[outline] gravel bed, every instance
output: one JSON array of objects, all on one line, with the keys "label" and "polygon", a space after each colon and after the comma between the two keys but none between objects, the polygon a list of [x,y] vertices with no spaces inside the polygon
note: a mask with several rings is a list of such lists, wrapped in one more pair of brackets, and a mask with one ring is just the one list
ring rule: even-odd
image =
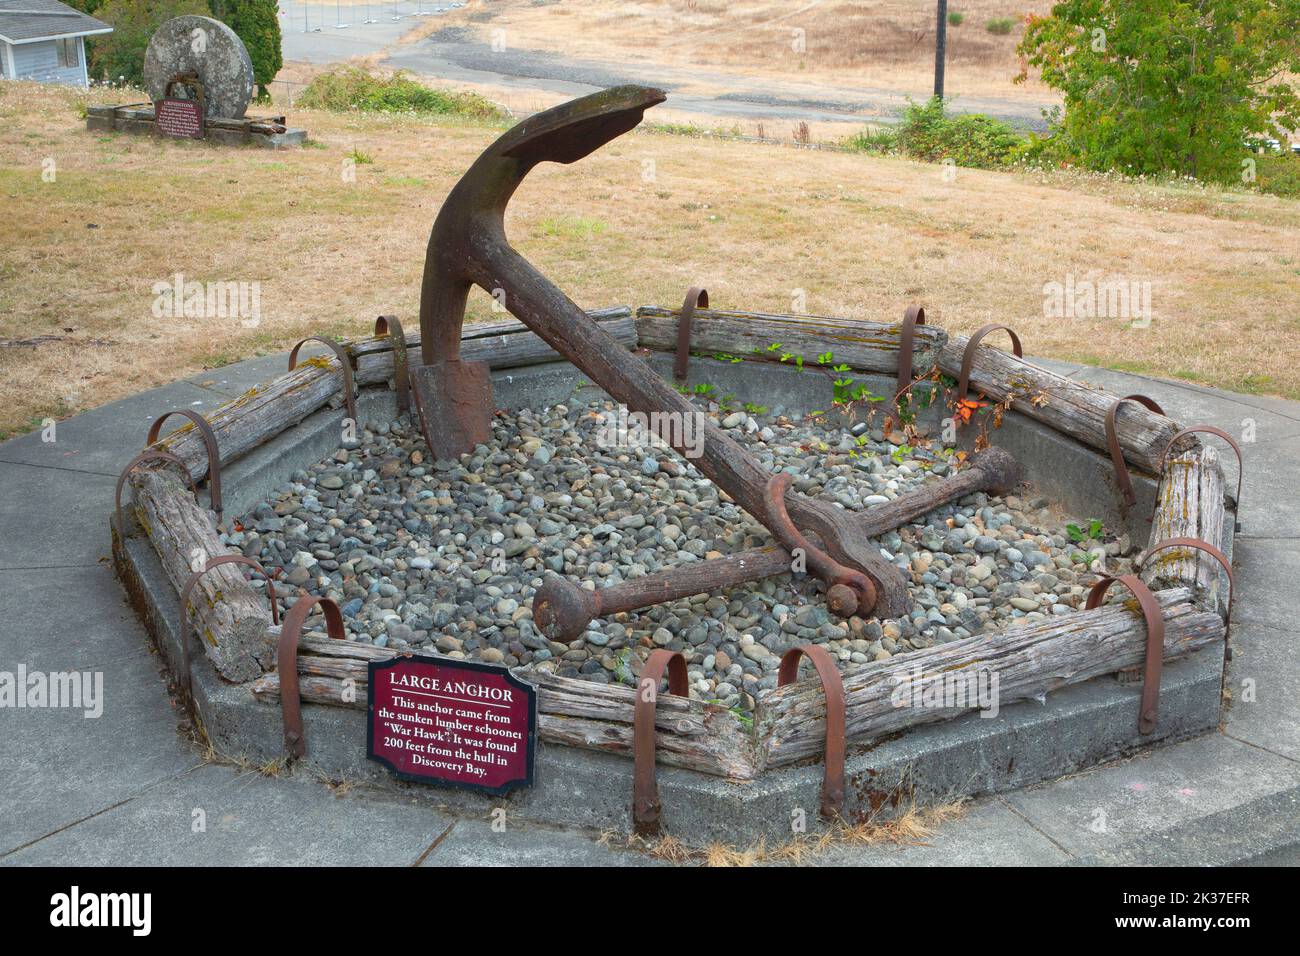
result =
[{"label": "gravel bed", "polygon": [[[771,542],[769,533],[666,447],[601,447],[602,419],[617,407],[608,401],[588,404],[575,397],[571,404],[495,417],[492,443],[457,461],[430,461],[417,429],[407,420],[367,427],[356,446],[302,472],[223,535],[229,546],[283,571],[282,583],[339,601],[350,639],[609,682],[634,683],[645,656],[658,645],[686,653],[693,695],[749,712],[755,691],[775,686],[779,655],[798,642],[823,643],[847,667],[1081,608],[1093,574],[1089,552],[1104,547],[1111,572],[1128,570],[1129,539],[1072,541],[1064,517],[1040,497],[972,495],[878,539],[884,556],[910,572],[914,606],[910,616],[888,621],[830,616],[818,581],[786,575],[594,622],[583,637],[567,645],[546,640],[531,623],[530,598],[547,573],[606,585]],[[859,511],[961,466],[952,451],[857,424],[850,430],[811,420],[709,407],[701,408],[768,468],[792,473],[796,491]],[[1072,519],[1087,534],[1088,521]]]}]

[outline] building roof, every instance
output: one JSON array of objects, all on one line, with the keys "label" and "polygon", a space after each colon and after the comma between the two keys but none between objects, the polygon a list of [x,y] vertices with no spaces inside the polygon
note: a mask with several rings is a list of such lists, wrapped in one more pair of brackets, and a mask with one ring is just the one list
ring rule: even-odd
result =
[{"label": "building roof", "polygon": [[0,0],[0,39],[13,44],[20,44],[55,38],[71,37],[111,32],[113,28],[100,20],[76,10],[58,0]]}]

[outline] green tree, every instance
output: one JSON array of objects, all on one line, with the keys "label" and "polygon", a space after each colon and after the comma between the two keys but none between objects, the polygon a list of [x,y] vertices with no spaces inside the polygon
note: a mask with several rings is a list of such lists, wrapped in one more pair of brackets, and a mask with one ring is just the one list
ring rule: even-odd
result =
[{"label": "green tree", "polygon": [[259,101],[270,100],[266,87],[275,77],[283,66],[281,29],[278,20],[278,5],[276,0],[209,0],[212,15],[229,25],[243,41],[252,62]]},{"label": "green tree", "polygon": [[145,51],[154,32],[165,20],[184,15],[208,15],[206,0],[105,0],[92,14],[115,28],[112,33],[88,39],[87,65],[89,75],[98,80],[116,83],[122,81],[134,86],[144,87],[143,67]]},{"label": "green tree", "polygon": [[1300,0],[1062,0],[1046,16],[1030,15],[1018,52],[1042,72],[1043,81],[1064,94],[1065,110],[1053,134],[1054,154],[1089,168],[1147,174],[1169,172],[1225,182],[1240,173],[1246,138],[1263,134],[1284,139],[1286,130],[1300,127],[1300,101],[1286,75],[1300,73]]}]

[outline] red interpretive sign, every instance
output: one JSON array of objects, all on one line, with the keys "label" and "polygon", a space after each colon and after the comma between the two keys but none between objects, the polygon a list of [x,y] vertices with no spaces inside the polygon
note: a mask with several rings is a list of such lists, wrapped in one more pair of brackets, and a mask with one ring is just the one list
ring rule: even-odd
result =
[{"label": "red interpretive sign", "polygon": [[466,661],[413,655],[369,662],[369,714],[367,756],[383,764],[403,778],[498,793],[532,785],[537,719],[536,689],[513,676],[507,668]]},{"label": "red interpretive sign", "polygon": [[204,138],[204,129],[202,107],[198,101],[178,98],[165,98],[155,101],[155,127],[158,132],[175,137],[194,138]]}]

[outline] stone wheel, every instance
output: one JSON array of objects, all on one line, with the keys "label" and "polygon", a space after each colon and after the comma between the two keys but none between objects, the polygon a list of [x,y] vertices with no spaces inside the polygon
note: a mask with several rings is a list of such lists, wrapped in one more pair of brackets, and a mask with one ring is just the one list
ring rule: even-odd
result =
[{"label": "stone wheel", "polygon": [[153,35],[146,50],[144,72],[149,93],[154,100],[164,97],[168,82],[179,74],[192,73],[197,75],[204,88],[205,117],[242,118],[253,94],[254,74],[250,57],[238,35],[226,25],[212,18],[200,16],[180,16],[164,22]]}]

